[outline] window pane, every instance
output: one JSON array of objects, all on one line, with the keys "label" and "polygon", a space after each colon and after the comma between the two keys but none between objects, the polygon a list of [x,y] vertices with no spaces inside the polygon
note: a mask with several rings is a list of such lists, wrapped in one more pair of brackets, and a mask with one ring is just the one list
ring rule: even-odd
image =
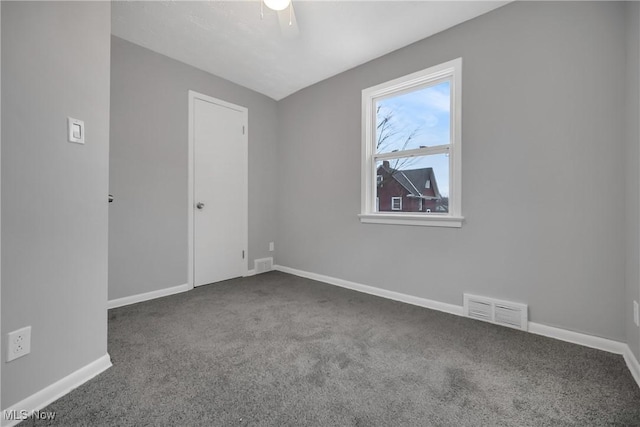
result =
[{"label": "window pane", "polygon": [[376,162],[376,212],[382,212],[449,213],[449,154],[437,154],[428,156],[408,157]]},{"label": "window pane", "polygon": [[435,85],[420,88],[407,93],[375,101],[376,123],[376,153],[386,153],[418,148],[425,146],[445,145],[450,143],[450,105],[451,99],[450,82],[446,81]]}]

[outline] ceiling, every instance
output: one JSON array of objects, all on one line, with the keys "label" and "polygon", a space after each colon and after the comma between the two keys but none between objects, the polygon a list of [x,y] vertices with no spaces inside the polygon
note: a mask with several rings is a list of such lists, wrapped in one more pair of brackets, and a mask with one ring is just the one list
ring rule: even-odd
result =
[{"label": "ceiling", "polygon": [[303,88],[504,5],[507,1],[318,1],[293,0],[294,8],[300,34],[295,38],[285,37],[281,31],[276,13],[265,7],[261,20],[261,2],[257,0],[223,1],[112,1],[112,31],[114,35],[193,66],[278,100]]}]

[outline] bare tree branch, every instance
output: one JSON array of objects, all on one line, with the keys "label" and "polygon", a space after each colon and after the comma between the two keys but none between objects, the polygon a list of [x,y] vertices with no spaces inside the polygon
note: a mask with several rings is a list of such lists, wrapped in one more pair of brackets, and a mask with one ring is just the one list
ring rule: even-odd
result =
[{"label": "bare tree branch", "polygon": [[[409,145],[419,132],[420,126],[412,130],[407,134],[405,129],[398,130],[394,123],[394,111],[384,111],[379,104],[376,109],[377,124],[376,126],[377,136],[376,147],[377,153],[393,147],[402,147],[391,151],[393,152],[406,150]],[[392,173],[396,173],[398,169],[406,168],[416,161],[416,158],[406,157],[404,158],[395,159],[392,169]]]}]

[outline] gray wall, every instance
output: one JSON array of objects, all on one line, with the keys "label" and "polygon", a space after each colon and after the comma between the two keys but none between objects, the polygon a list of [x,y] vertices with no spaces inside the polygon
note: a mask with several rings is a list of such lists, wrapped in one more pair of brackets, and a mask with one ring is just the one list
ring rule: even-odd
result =
[{"label": "gray wall", "polygon": [[626,23],[627,34],[626,89],[626,133],[625,137],[626,147],[625,155],[626,185],[625,199],[626,203],[626,279],[625,312],[626,341],[636,357],[640,359],[640,331],[633,321],[633,300],[640,302],[640,252],[639,248],[640,238],[640,137],[640,88],[640,3],[636,2],[627,2]]},{"label": "gray wall", "polygon": [[[106,2],[41,3],[29,2],[2,2],[2,164],[1,168],[2,202],[2,346],[8,332],[28,325],[32,326],[31,354],[5,364],[6,352],[2,347],[2,405],[6,408],[103,356],[107,353],[107,237],[108,215],[106,197],[108,189],[110,8]],[[66,142],[67,116],[84,120],[86,127],[86,146]]]},{"label": "gray wall", "polygon": [[[624,5],[619,3],[516,2],[298,92],[279,102],[278,193],[278,264],[461,306],[463,291],[529,303],[531,321],[624,341],[623,307],[625,272],[623,122],[625,67]],[[463,57],[463,212],[467,223],[460,229],[361,224],[357,216],[360,206],[361,89],[458,57]]]},{"label": "gray wall", "polygon": [[187,283],[187,94],[189,89],[249,108],[249,269],[253,268],[253,259],[274,255],[268,249],[268,243],[275,240],[275,230],[276,138],[276,103],[272,99],[116,37],[112,37],[110,189],[116,199],[109,209],[109,300],[181,285]]},{"label": "gray wall", "polygon": [[[1,69],[2,71],[1,63],[2,53],[1,55],[2,35],[2,2],[0,2],[0,183],[1,181],[1,151],[2,153],[1,144],[2,137],[1,124],[2,122],[1,117],[1,103],[2,96],[1,91]],[[0,409],[5,408],[2,404],[2,395],[1,391],[2,377],[2,363],[0,363]],[[0,268],[0,310],[2,305],[2,284],[1,265]],[[0,191],[0,225],[1,223],[1,211],[2,213],[1,204],[1,188]],[[0,265],[1,263],[1,225],[0,227]],[[2,333],[1,328],[2,321],[0,312],[0,334]],[[0,354],[2,354],[2,345],[0,342]]]}]

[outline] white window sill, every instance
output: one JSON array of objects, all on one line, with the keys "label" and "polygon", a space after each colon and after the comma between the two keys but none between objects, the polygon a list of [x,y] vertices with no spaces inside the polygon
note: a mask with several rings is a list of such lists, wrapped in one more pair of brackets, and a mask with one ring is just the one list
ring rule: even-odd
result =
[{"label": "white window sill", "polygon": [[376,214],[370,213],[372,214],[359,214],[361,223],[388,224],[400,225],[419,226],[445,227],[456,228],[461,228],[465,217],[459,217],[440,215],[418,215],[396,214]]}]

